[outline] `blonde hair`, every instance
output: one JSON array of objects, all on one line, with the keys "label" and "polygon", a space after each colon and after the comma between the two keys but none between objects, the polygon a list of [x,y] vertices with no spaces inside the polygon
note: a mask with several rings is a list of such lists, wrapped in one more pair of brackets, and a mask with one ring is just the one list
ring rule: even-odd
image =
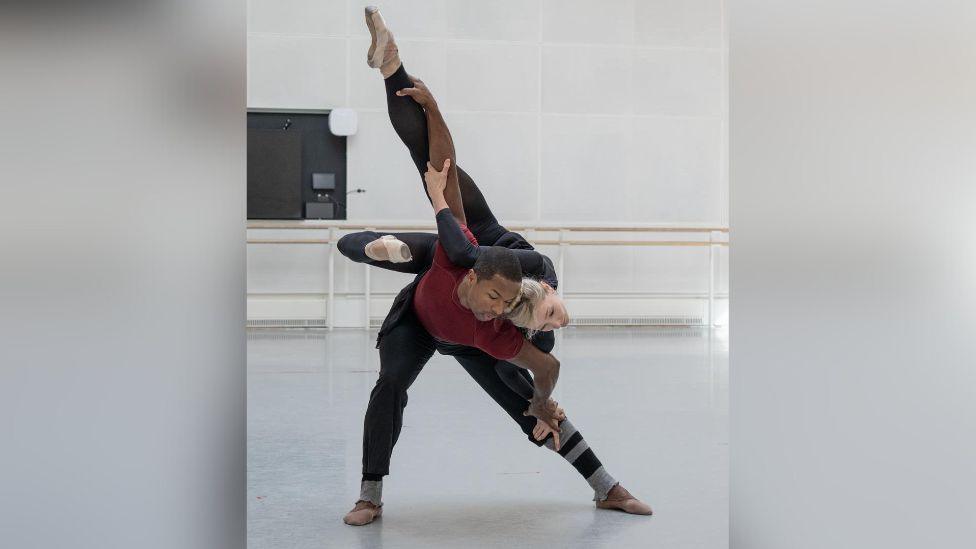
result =
[{"label": "blonde hair", "polygon": [[526,338],[531,339],[538,331],[528,327],[532,322],[536,308],[547,296],[547,289],[542,283],[536,280],[528,278],[523,278],[521,282],[521,286],[519,297],[513,304],[510,309],[505,312],[504,317],[513,323],[514,325],[526,329]]}]

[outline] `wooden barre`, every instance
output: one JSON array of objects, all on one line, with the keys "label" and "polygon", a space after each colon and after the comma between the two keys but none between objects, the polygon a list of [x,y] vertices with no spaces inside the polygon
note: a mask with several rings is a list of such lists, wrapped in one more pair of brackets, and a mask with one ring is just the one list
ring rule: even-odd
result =
[{"label": "wooden barre", "polygon": [[[568,240],[562,241],[552,240],[530,242],[535,245],[593,245],[634,246],[708,246],[712,245],[721,246],[729,246],[729,242],[687,241],[635,241],[613,240],[598,241],[594,240]],[[248,239],[247,244],[329,244],[334,241],[326,239]]]},{"label": "wooden barre", "polygon": [[[429,225],[383,225],[314,225],[296,224],[292,222],[273,223],[269,222],[248,222],[246,229],[281,230],[327,230],[331,229],[344,230],[374,230],[378,232],[426,231],[435,232],[437,226]],[[527,231],[531,230],[551,232],[564,230],[578,232],[686,232],[690,233],[715,232],[729,233],[729,228],[690,227],[686,228],[672,227],[613,227],[599,226],[593,227],[577,226],[555,227],[523,226],[506,226],[507,229],[515,231]]]},{"label": "wooden barre", "polygon": [[719,232],[728,233],[729,229],[725,228],[691,227],[687,228],[669,227],[599,227],[568,226],[561,228],[518,227],[519,230],[554,231],[565,230],[579,232]]},{"label": "wooden barre", "polygon": [[535,240],[530,242],[535,245],[559,245],[563,244],[572,245],[610,245],[608,246],[621,245],[650,246],[698,246],[721,245],[728,246],[728,242],[690,241],[637,241],[615,240],[565,240],[561,241],[555,240]]},{"label": "wooden barre", "polygon": [[252,239],[248,239],[246,244],[331,244],[333,241],[326,239]]},{"label": "wooden barre", "polygon": [[380,226],[376,225],[362,226],[313,225],[311,226],[298,226],[284,225],[280,226],[274,225],[256,225],[248,224],[247,229],[250,230],[327,230],[334,229],[343,231],[350,230],[372,230],[378,232],[397,232],[416,231],[435,232],[437,227],[429,226],[413,226],[409,225],[399,226]]}]

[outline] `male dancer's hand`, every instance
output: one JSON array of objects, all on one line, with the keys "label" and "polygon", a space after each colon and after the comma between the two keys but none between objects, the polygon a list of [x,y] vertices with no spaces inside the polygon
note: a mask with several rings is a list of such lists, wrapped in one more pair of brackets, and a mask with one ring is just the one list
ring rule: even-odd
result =
[{"label": "male dancer's hand", "polygon": [[[537,423],[533,431],[534,438],[538,441],[544,440],[550,433],[553,434],[554,442],[558,447],[558,441],[559,433],[555,431],[548,425],[541,420],[537,419]],[[553,402],[556,406],[556,418],[561,421],[567,419],[564,411],[554,400]]]},{"label": "male dancer's hand", "polygon": [[402,89],[396,92],[396,95],[401,97],[408,96],[413,99],[425,109],[436,107],[436,102],[427,86],[418,78],[410,77],[415,87]]},{"label": "male dancer's hand", "polygon": [[555,411],[555,415],[558,420],[561,421],[566,419],[565,412],[563,408],[559,406],[558,402],[550,397],[547,402],[547,406],[554,407]]},{"label": "male dancer's hand", "polygon": [[555,401],[550,398],[540,405],[535,399],[530,400],[529,409],[522,415],[529,416],[534,416],[548,428],[552,431],[555,447],[557,451],[560,447],[558,420],[566,418],[564,414]]}]

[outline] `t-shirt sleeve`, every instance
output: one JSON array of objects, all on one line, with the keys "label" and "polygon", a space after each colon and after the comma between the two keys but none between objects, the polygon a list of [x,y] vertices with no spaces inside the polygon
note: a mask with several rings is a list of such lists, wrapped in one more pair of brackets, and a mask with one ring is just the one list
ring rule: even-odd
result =
[{"label": "t-shirt sleeve", "polygon": [[506,320],[497,319],[489,325],[485,325],[475,335],[475,346],[498,360],[510,360],[518,354],[526,340],[522,333],[510,322]]},{"label": "t-shirt sleeve", "polygon": [[[438,238],[438,242],[435,248],[433,263],[445,267],[458,267],[453,263],[452,263],[444,247]],[[477,240],[465,224],[458,224],[463,234],[473,245],[477,246]],[[467,268],[467,266],[461,266]]]}]

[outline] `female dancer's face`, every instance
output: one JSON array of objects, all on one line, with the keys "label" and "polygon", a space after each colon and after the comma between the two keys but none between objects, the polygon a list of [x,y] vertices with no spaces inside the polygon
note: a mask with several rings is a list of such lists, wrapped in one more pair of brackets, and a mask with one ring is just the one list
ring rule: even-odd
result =
[{"label": "female dancer's face", "polygon": [[550,331],[564,327],[569,323],[569,316],[567,310],[563,301],[555,291],[547,288],[547,294],[545,299],[534,309],[532,325],[528,328],[540,331]]}]

